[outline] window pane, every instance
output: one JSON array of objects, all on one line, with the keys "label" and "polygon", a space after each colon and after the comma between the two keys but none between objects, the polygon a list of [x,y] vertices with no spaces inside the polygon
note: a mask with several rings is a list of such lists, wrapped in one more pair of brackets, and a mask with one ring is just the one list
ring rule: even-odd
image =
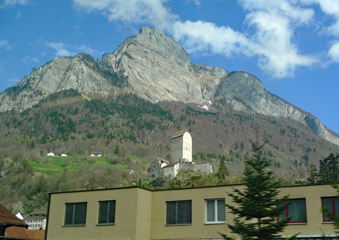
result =
[{"label": "window pane", "polygon": [[108,202],[106,201],[104,202],[99,202],[99,224],[102,223],[107,223],[107,218]]},{"label": "window pane", "polygon": [[306,216],[306,208],[305,201],[304,199],[301,199],[297,200],[289,200],[288,203],[288,217],[290,218],[289,222],[305,222],[307,221]]},{"label": "window pane", "polygon": [[114,223],[115,221],[115,201],[110,201],[110,206],[109,217],[108,222],[110,223]]},{"label": "window pane", "polygon": [[167,203],[166,216],[166,224],[176,224],[176,202],[167,202],[166,205]]},{"label": "window pane", "polygon": [[87,203],[76,203],[75,205],[75,209],[74,224],[85,224],[86,222],[86,213]]},{"label": "window pane", "polygon": [[177,210],[177,223],[180,224],[184,224],[191,223],[191,201],[180,201],[176,203],[178,203]]},{"label": "window pane", "polygon": [[66,204],[66,208],[65,221],[65,225],[72,224],[74,223],[72,223],[73,219],[72,221],[73,215],[73,208],[74,204]]},{"label": "window pane", "polygon": [[225,200],[223,199],[221,200],[216,201],[218,202],[218,210],[217,208],[218,215],[218,219],[216,220],[221,221],[225,221]]},{"label": "window pane", "polygon": [[332,220],[331,216],[333,216],[333,211],[332,198],[322,198],[322,208],[325,209],[326,209],[323,215],[324,217],[324,221],[330,221]]},{"label": "window pane", "polygon": [[206,201],[207,207],[207,222],[214,222],[215,220],[215,207],[214,205],[215,201],[213,200],[208,200]]},{"label": "window pane", "polygon": [[99,202],[99,220],[98,222],[99,224],[104,223],[114,223],[115,217],[115,200],[111,200],[113,201],[103,201]]},{"label": "window pane", "polygon": [[339,197],[335,197],[334,201],[335,199],[335,213],[337,220],[339,217]]}]

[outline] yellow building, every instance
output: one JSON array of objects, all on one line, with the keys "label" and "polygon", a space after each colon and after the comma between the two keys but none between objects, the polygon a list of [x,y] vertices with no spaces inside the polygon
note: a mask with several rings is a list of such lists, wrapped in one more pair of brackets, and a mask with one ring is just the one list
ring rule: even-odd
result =
[{"label": "yellow building", "polygon": [[[99,239],[122,240],[199,240],[221,239],[220,233],[225,233],[231,236],[237,237],[231,233],[227,225],[233,223],[233,217],[224,203],[232,204],[231,199],[228,195],[235,188],[243,188],[243,185],[229,185],[227,186],[219,186],[169,190],[149,190],[138,187],[51,193],[48,212],[48,223],[46,235],[48,240],[61,239],[95,240]],[[289,195],[289,203],[288,207],[281,217],[290,217],[290,222],[282,234],[282,238],[299,233],[298,238],[303,239],[318,239],[325,235],[333,239],[339,239],[335,234],[332,222],[323,215],[321,209],[325,207],[339,216],[339,199],[336,195],[336,191],[330,185],[313,185],[311,186],[297,186],[281,187],[280,195]]]}]

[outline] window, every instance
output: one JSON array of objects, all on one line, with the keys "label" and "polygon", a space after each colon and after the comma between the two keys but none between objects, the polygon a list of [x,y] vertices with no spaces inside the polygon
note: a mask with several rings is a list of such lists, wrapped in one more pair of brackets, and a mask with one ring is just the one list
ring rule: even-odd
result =
[{"label": "window", "polygon": [[325,211],[323,214],[323,221],[326,222],[333,222],[333,219],[334,217],[338,219],[339,217],[339,197],[325,197],[323,198],[322,199],[322,207]]},{"label": "window", "polygon": [[285,211],[279,216],[279,220],[285,220],[289,218],[288,224],[289,223],[305,223],[307,222],[306,211],[306,206],[305,199],[291,199],[287,200],[287,202],[288,205]]},{"label": "window", "polygon": [[83,225],[86,223],[86,219],[87,203],[85,202],[81,202],[83,203],[67,203],[66,205],[65,224],[66,225]]},{"label": "window", "polygon": [[99,204],[99,216],[98,223],[101,224],[114,224],[115,220],[115,207],[116,201],[114,200],[110,201],[100,201]]},{"label": "window", "polygon": [[192,220],[192,215],[191,217],[192,211],[191,204],[191,200],[186,200],[188,201],[176,201],[166,202],[167,209],[166,210],[167,215],[166,216],[166,224],[168,225],[179,224],[191,224]]},{"label": "window", "polygon": [[206,223],[225,223],[225,199],[209,199],[207,200],[206,201]]}]

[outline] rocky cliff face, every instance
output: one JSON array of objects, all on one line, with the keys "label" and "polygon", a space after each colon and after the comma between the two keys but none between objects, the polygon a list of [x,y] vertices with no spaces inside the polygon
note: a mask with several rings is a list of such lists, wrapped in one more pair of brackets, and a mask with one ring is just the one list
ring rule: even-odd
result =
[{"label": "rocky cliff face", "polygon": [[188,55],[183,48],[171,38],[163,33],[147,27],[143,27],[138,34],[127,39],[111,54],[105,54],[101,62],[95,62],[91,56],[84,54],[80,54],[74,57],[57,58],[41,67],[33,70],[31,74],[23,79],[14,87],[8,89],[0,94],[0,111],[16,110],[21,111],[35,105],[52,93],[68,89],[75,89],[84,94],[98,94],[105,95],[114,90],[119,89],[134,93],[141,97],[153,102],[164,101],[178,101],[198,104],[207,108],[217,101],[231,106],[237,110],[291,119],[300,122],[309,127],[309,129],[323,138],[339,146],[339,136],[325,128],[318,119],[265,90],[263,84],[254,76],[245,72],[236,72],[230,73],[220,68],[191,63]]},{"label": "rocky cliff face", "polygon": [[107,71],[119,73],[120,77],[126,78],[130,87],[140,96],[152,101],[158,101],[167,100],[199,103],[212,97],[221,78],[227,76],[227,71],[215,67],[203,66],[196,64],[192,65],[188,55],[183,48],[172,39],[161,32],[151,29],[147,27],[143,27],[138,35],[129,38],[115,50],[113,54],[107,54],[103,57],[102,64],[103,68]]},{"label": "rocky cliff face", "polygon": [[33,69],[31,74],[23,79],[15,86],[6,90],[0,94],[0,112],[15,110],[22,111],[35,105],[48,96],[49,94],[69,89],[77,89],[79,92],[87,94],[108,94],[108,92],[112,90],[113,86],[102,74],[97,64],[90,55],[84,54],[80,54],[73,57],[64,57],[55,59],[41,67]]}]

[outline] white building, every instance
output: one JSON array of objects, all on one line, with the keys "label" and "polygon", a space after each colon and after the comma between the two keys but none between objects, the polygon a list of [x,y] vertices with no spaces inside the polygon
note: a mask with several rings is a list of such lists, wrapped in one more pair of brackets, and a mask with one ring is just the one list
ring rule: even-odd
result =
[{"label": "white building", "polygon": [[187,130],[183,130],[174,134],[171,139],[171,163],[184,162],[192,162],[192,138],[190,134]]},{"label": "white building", "polygon": [[36,210],[29,214],[29,216],[24,220],[27,225],[28,223],[28,229],[31,230],[45,230],[46,228],[47,214],[47,210],[45,209],[38,209],[40,210]]},{"label": "white building", "polygon": [[194,163],[192,160],[192,138],[188,130],[183,130],[174,134],[171,139],[171,160],[170,162],[166,160],[159,158],[151,164],[150,168],[149,175],[150,180],[154,180],[158,178],[168,178],[172,179],[181,171],[192,170],[201,173],[209,174],[213,172],[211,164],[205,163]]}]

